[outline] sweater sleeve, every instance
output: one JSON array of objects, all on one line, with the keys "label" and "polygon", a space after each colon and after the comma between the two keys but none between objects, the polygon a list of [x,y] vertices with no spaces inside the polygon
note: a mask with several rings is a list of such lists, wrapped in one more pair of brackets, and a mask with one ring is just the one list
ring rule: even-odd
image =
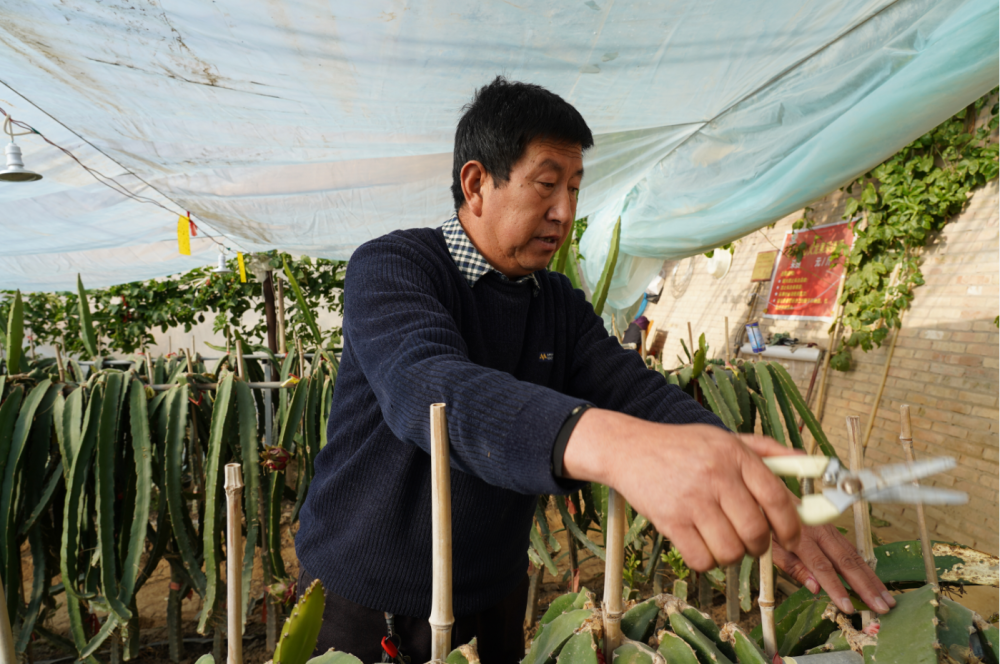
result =
[{"label": "sweater sleeve", "polygon": [[576,340],[570,371],[570,393],[591,402],[599,407],[620,412],[654,422],[678,424],[703,423],[725,428],[720,418],[701,405],[681,389],[666,382],[662,375],[647,368],[639,353],[623,348],[614,337],[608,334],[602,320],[584,298],[582,291],[574,290],[572,298],[578,336]]},{"label": "sweater sleeve", "polygon": [[574,408],[586,402],[536,384],[520,381],[507,373],[472,363],[455,319],[448,307],[453,297],[430,261],[416,248],[399,239],[384,237],[362,245],[351,258],[345,281],[344,346],[355,356],[377,399],[386,424],[397,438],[429,452],[429,405],[441,402],[446,404],[452,466],[492,484],[524,494],[562,493],[566,490],[557,483],[551,473],[551,449],[560,427]]}]

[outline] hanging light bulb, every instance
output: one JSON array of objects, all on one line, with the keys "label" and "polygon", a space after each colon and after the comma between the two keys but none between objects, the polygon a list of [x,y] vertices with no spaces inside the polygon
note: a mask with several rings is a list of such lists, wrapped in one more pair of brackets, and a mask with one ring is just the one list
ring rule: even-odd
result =
[{"label": "hanging light bulb", "polygon": [[12,140],[6,147],[6,159],[7,165],[6,169],[0,172],[0,181],[13,182],[27,182],[40,180],[43,176],[24,168],[20,148]]},{"label": "hanging light bulb", "polygon": [[218,263],[216,268],[212,270],[212,273],[217,274],[228,274],[232,272],[226,265],[225,251],[224,249],[220,251],[218,258]]}]

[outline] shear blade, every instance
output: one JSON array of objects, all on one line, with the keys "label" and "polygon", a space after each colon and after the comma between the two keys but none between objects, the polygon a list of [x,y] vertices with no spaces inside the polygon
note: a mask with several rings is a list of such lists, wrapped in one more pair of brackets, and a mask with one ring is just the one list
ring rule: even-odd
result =
[{"label": "shear blade", "polygon": [[952,457],[938,457],[936,458],[920,460],[912,463],[896,464],[884,466],[875,469],[879,478],[878,484],[884,487],[907,484],[913,481],[952,469],[956,466],[956,460]]},{"label": "shear blade", "polygon": [[942,504],[953,505],[964,504],[968,502],[968,494],[960,491],[910,485],[903,485],[889,487],[864,494],[864,499],[871,502],[892,503],[905,503]]}]

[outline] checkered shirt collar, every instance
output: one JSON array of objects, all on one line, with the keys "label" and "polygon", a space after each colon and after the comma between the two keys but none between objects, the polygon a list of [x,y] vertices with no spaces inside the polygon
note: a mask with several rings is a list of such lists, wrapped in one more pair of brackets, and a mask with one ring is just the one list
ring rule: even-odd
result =
[{"label": "checkered shirt collar", "polygon": [[510,279],[491,266],[470,240],[456,216],[452,216],[441,227],[450,254],[461,273],[473,287],[481,277],[490,272],[495,272],[504,280],[518,284],[531,283],[534,296],[539,292],[540,288],[537,276],[533,273],[515,280]]}]

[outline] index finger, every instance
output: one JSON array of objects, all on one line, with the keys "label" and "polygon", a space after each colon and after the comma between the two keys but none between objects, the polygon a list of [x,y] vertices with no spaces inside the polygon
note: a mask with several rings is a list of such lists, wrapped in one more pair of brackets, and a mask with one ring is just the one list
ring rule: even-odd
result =
[{"label": "index finger", "polygon": [[745,484],[753,497],[763,510],[765,515],[778,542],[786,548],[793,549],[798,545],[802,525],[791,493],[782,481],[767,468],[759,456],[750,447],[746,447],[747,454],[741,465],[742,476]]}]

